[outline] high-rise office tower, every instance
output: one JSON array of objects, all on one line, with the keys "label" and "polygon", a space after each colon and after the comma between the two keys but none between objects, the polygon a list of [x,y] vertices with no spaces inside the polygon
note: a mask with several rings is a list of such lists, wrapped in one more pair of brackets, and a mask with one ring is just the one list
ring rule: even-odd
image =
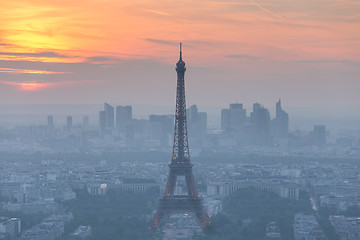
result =
[{"label": "high-rise office tower", "polygon": [[150,135],[151,139],[160,141],[160,145],[165,147],[169,145],[169,141],[172,135],[173,135],[174,121],[174,116],[172,115],[150,115],[149,119],[150,127]]},{"label": "high-rise office tower", "polygon": [[287,113],[282,109],[281,105],[281,101],[279,98],[279,100],[276,104],[276,117],[273,121],[273,134],[274,138],[286,138],[288,137],[289,125],[289,118],[288,113]]},{"label": "high-rise office tower", "polygon": [[243,129],[246,119],[246,109],[243,108],[243,104],[236,103],[230,104],[229,109],[222,109],[221,114],[221,128],[223,132],[229,134],[233,136],[239,136],[243,133]]},{"label": "high-rise office tower", "polygon": [[258,103],[254,103],[253,106],[253,112],[251,113],[256,113],[257,111],[258,110],[263,107],[262,106],[262,105]]},{"label": "high-rise office tower", "polygon": [[262,145],[270,143],[271,139],[271,135],[270,133],[271,127],[270,114],[268,110],[258,103],[254,103],[253,106],[253,111],[250,116],[251,122],[253,129],[253,143]]},{"label": "high-rise office tower", "polygon": [[243,108],[243,104],[235,103],[237,104],[230,104],[230,122],[231,128],[237,130],[235,131],[241,132],[243,127],[245,123],[246,117],[246,109]]},{"label": "high-rise office tower", "polygon": [[200,112],[198,111],[198,107],[196,105],[192,105],[191,107],[187,109],[188,129],[189,134],[189,138],[192,143],[192,146],[197,146],[201,145],[202,139],[202,137],[206,134],[207,130],[207,113],[205,112]]},{"label": "high-rise office tower", "polygon": [[104,109],[106,116],[106,128],[114,128],[114,108],[110,105],[108,103],[104,103]]},{"label": "high-rise office tower", "polygon": [[189,124],[190,125],[197,122],[198,118],[198,107],[196,105],[192,105],[188,110],[187,108],[187,116]]},{"label": "high-rise office tower", "polygon": [[125,129],[126,125],[131,123],[132,121],[132,107],[130,106],[117,106],[116,109],[116,127],[121,129]]}]

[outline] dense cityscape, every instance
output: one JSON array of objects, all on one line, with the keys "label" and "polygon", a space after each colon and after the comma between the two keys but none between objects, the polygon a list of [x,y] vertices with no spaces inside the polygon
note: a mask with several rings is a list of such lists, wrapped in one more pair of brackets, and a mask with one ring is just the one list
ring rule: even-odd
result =
[{"label": "dense cityscape", "polygon": [[360,1],[352,0],[243,0],[194,0],[160,1],[82,0],[75,1],[57,0],[0,0],[0,240],[360,240],[360,94]]},{"label": "dense cityscape", "polygon": [[[110,192],[144,194],[153,189],[158,189],[143,217],[149,222],[157,204],[157,199],[164,193],[168,171],[167,163],[170,158],[174,125],[174,115],[150,115],[148,119],[133,119],[131,106],[112,106],[105,102],[103,110],[99,111],[99,122],[91,123],[88,116],[84,116],[82,124],[73,125],[71,116],[66,117],[66,126],[55,125],[57,119],[50,115],[44,117],[44,125],[1,127],[1,176],[0,188],[1,210],[1,235],[3,239],[67,239],[71,237],[90,238],[97,226],[91,226],[87,220],[79,221],[68,206],[68,202],[74,201],[82,190],[93,196],[103,196]],[[360,131],[344,131],[335,138],[323,125],[317,125],[309,132],[289,132],[289,115],[282,108],[280,99],[276,104],[276,117],[271,120],[269,111],[259,103],[255,103],[249,116],[241,103],[230,104],[229,108],[220,110],[221,126],[217,129],[207,129],[207,114],[194,105],[187,109],[189,142],[198,192],[203,197],[206,211],[212,219],[226,211],[225,203],[233,193],[249,188],[273,194],[291,201],[299,201],[305,193],[312,210],[300,211],[292,216],[291,238],[282,236],[286,231],[275,218],[263,224],[261,239],[310,239],[358,239],[360,233],[359,214],[359,177]],[[192,216],[174,215],[174,224],[164,226],[162,239],[200,239],[202,235]],[[185,182],[180,178],[174,191],[180,195],[186,192]],[[28,221],[29,216],[38,216],[36,220]],[[256,221],[246,218],[241,222]],[[72,222],[79,222],[75,227]]]}]

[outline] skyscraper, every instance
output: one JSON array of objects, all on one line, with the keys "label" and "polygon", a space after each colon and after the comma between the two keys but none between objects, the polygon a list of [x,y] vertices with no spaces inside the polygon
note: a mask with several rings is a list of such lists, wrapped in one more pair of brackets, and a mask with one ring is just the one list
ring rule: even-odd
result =
[{"label": "skyscraper", "polygon": [[131,123],[132,119],[132,107],[130,106],[117,106],[116,109],[116,127],[122,129],[122,130],[125,129],[126,125]]},{"label": "skyscraper", "polygon": [[198,111],[198,107],[196,105],[192,105],[187,111],[188,124],[189,140],[190,141],[192,146],[196,146],[197,147],[201,146],[203,136],[206,134],[207,130],[207,113],[205,112],[200,112]]},{"label": "skyscraper", "polygon": [[188,121],[190,125],[193,123],[197,122],[198,118],[198,107],[196,105],[192,105],[188,110],[187,108],[187,113]]},{"label": "skyscraper", "polygon": [[253,112],[252,112],[250,117],[253,130],[253,143],[255,144],[259,144],[261,145],[270,143],[271,139],[271,133],[270,135],[271,126],[270,115],[269,111],[260,104],[258,103],[254,103],[253,106]]},{"label": "skyscraper", "polygon": [[289,125],[289,118],[288,113],[287,113],[282,109],[281,105],[281,101],[279,98],[279,100],[276,104],[276,117],[273,121],[273,134],[274,138],[286,138],[288,137]]},{"label": "skyscraper", "polygon": [[243,132],[242,131],[242,129],[245,123],[246,117],[246,109],[243,108],[243,104],[235,103],[231,104],[230,105],[230,127],[239,133]]},{"label": "skyscraper", "polygon": [[230,104],[229,109],[222,109],[221,114],[221,127],[224,133],[229,134],[232,136],[239,136],[243,133],[243,129],[246,119],[246,109],[243,108],[243,104],[236,103]]},{"label": "skyscraper", "polygon": [[108,103],[104,103],[104,109],[106,117],[106,128],[114,128],[114,108],[110,105]]},{"label": "skyscraper", "polygon": [[150,115],[149,119],[150,127],[150,138],[154,140],[158,140],[160,141],[160,145],[165,147],[169,145],[169,141],[173,133],[174,123],[174,116],[172,115]]}]

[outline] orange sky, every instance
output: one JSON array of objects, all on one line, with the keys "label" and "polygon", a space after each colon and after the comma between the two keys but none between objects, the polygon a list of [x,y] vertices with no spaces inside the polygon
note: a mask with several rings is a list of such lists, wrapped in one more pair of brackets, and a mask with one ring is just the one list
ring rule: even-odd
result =
[{"label": "orange sky", "polygon": [[[224,98],[222,104],[236,100],[249,102],[257,100],[270,102],[279,97],[289,98],[288,103],[298,106],[302,95],[293,93],[315,89],[305,106],[320,97],[313,95],[327,85],[321,96],[324,105],[331,105],[335,98],[328,96],[340,91],[339,98],[346,96],[338,104],[346,104],[359,100],[353,89],[359,87],[360,37],[360,2],[356,0],[256,0],[230,1],[202,0],[157,1],[143,0],[124,1],[116,0],[88,0],[70,1],[26,0],[6,1],[0,0],[0,88],[16,91],[17,99],[1,98],[2,103],[15,102],[27,102],[42,103],[49,92],[45,93],[47,84],[55,94],[53,101],[57,103],[64,101],[77,101],[76,91],[72,92],[59,82],[73,82],[86,97],[101,89],[104,93],[97,97],[87,99],[87,102],[102,102],[108,99],[122,103],[144,102],[150,94],[140,90],[138,94],[128,95],[120,89],[136,90],[142,83],[158,94],[158,84],[171,92],[174,86],[164,82],[175,77],[173,68],[178,56],[177,44],[181,40],[184,44],[184,58],[188,66],[193,67],[195,71],[187,73],[197,79],[191,86],[194,102],[207,103],[211,95],[217,94],[220,99]],[[170,93],[153,101],[155,105],[172,99]],[[36,82],[42,90],[35,94],[20,94],[25,90],[36,90]],[[62,91],[67,91],[71,96],[67,99],[61,99]],[[207,92],[202,88],[211,81]],[[146,71],[152,75],[141,74],[138,70]],[[24,88],[24,83],[30,84],[31,88]],[[170,67],[170,72],[165,74],[164,69]],[[118,88],[118,92],[113,90],[114,85]]]}]

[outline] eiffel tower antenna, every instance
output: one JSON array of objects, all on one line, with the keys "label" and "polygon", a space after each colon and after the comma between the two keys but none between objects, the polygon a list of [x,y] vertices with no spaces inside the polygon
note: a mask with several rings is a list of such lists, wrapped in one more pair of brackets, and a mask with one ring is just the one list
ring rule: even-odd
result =
[{"label": "eiffel tower antenna", "polygon": [[182,60],[182,43],[180,43],[180,60]]}]

